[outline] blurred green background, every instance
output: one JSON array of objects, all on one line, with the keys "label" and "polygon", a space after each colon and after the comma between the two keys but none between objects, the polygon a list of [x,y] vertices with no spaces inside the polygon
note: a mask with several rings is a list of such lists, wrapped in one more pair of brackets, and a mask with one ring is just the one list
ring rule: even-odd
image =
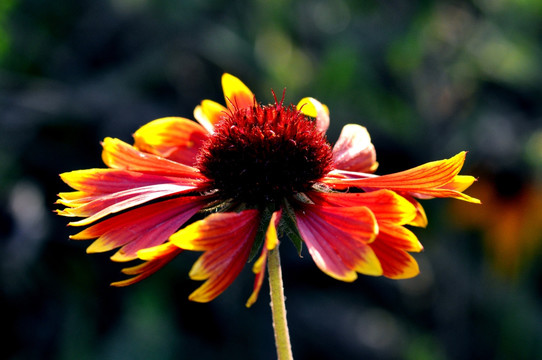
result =
[{"label": "blurred green background", "polygon": [[358,123],[367,127],[373,137],[382,175],[469,150],[464,172],[480,178],[467,192],[482,199],[482,207],[447,199],[425,202],[430,227],[415,230],[426,250],[417,255],[422,273],[415,279],[399,281],[361,276],[352,284],[335,281],[318,270],[307,253],[300,259],[289,242],[281,247],[292,344],[296,359],[542,359],[542,2],[538,0],[412,1],[364,1],[344,0],[264,1],[84,0],[80,1],[4,0],[0,1],[0,307],[3,328],[2,359],[272,359],[276,358],[266,283],[258,301],[250,310],[243,307],[254,281],[249,266],[225,293],[209,304],[189,303],[186,297],[199,285],[186,276],[196,256],[183,255],[152,277],[130,288],[110,288],[109,283],[123,278],[119,271],[123,265],[109,262],[109,254],[85,255],[87,243],[67,240],[76,230],[67,228],[65,219],[54,215],[56,193],[69,190],[58,178],[60,172],[101,166],[99,141],[108,135],[130,142],[133,131],[152,119],[171,115],[191,117],[194,106],[206,98],[222,102],[220,75],[227,71],[241,78],[264,103],[272,101],[271,88],[279,93],[287,87],[286,101],[296,103],[303,96],[313,96],[329,106],[331,113],[330,141],[335,141],[344,123]]}]

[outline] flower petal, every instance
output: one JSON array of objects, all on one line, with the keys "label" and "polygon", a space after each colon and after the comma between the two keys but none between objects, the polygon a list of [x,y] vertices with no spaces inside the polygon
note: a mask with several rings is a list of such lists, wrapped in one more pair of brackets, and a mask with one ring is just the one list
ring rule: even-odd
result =
[{"label": "flower petal", "polygon": [[197,153],[203,141],[207,139],[208,133],[203,127],[194,121],[179,117],[167,117],[152,121],[138,129],[134,134],[135,144],[135,148],[144,152],[154,154],[185,165],[193,166],[195,162]]},{"label": "flower petal", "polygon": [[317,100],[313,98],[309,97],[305,97],[299,101],[296,107],[298,111],[300,111],[305,115],[316,119],[316,126],[318,130],[322,132],[326,132],[329,127],[330,121],[329,114],[329,110],[326,105],[322,104]]},{"label": "flower petal", "polygon": [[462,152],[449,159],[430,162],[411,169],[396,173],[380,176],[376,176],[361,178],[351,178],[341,179],[333,178],[325,179],[332,187],[335,184],[342,186],[347,185],[361,188],[366,190],[383,189],[389,189],[421,198],[444,197],[451,197],[479,204],[479,200],[464,194],[457,190],[445,188],[448,184],[456,188],[462,188],[467,182],[465,178],[456,179],[465,161],[466,152]]},{"label": "flower petal", "polygon": [[418,209],[410,201],[390,190],[379,190],[374,192],[364,193],[328,193],[308,192],[307,194],[312,201],[318,205],[347,206],[365,206],[371,210],[377,220],[379,231],[375,241],[380,241],[384,238],[396,248],[407,251],[421,251],[423,248],[414,233],[401,225],[410,224],[418,217]]},{"label": "flower petal", "polygon": [[379,237],[377,240],[370,244],[371,247],[378,258],[382,266],[384,276],[394,279],[402,279],[411,278],[419,274],[419,268],[415,259],[405,251],[397,248],[391,245],[383,238]]},{"label": "flower petal", "polygon": [[333,207],[304,204],[302,209],[295,212],[297,222],[300,234],[306,244],[313,259],[319,268],[328,275],[343,281],[354,281],[357,277],[356,272],[372,275],[381,275],[382,269],[376,257],[371,249],[367,244],[374,240],[378,231],[378,227],[375,217],[367,207]]},{"label": "flower petal", "polygon": [[380,190],[364,193],[330,193],[308,192],[307,196],[317,204],[346,207],[357,206],[367,206],[375,216],[379,223],[383,221],[399,224],[405,224],[409,223],[415,219],[417,215],[417,209],[408,200],[394,192],[389,190]]},{"label": "flower petal", "polygon": [[385,222],[380,222],[379,227],[380,231],[375,241],[384,241],[391,246],[405,251],[414,252],[419,252],[423,250],[423,247],[414,233],[408,229],[403,226],[391,223]]},{"label": "flower petal", "polygon": [[239,213],[215,213],[182,229],[170,237],[170,242],[183,249],[199,251],[205,251],[192,267],[189,276],[195,280],[208,280],[188,297],[191,301],[207,302],[212,300],[226,289],[234,280],[240,272],[247,260],[259,223],[259,210],[246,210]]},{"label": "flower petal", "polygon": [[417,191],[421,189],[428,189],[437,188],[453,181],[454,177],[458,174],[462,167],[465,159],[466,152],[462,152],[451,158],[444,160],[430,162],[411,169],[391,174],[354,180],[356,185],[365,186],[371,188],[385,188],[406,191]]},{"label": "flower petal", "polygon": [[202,208],[206,202],[201,200],[201,198],[197,200],[195,198],[191,204],[181,204],[174,210],[178,212],[182,209],[183,213],[160,224],[155,224],[154,228],[144,229],[141,230],[141,234],[137,239],[126,244],[111,257],[111,260],[119,262],[128,261],[135,259],[139,250],[155,246],[164,242],[172,234]]},{"label": "flower petal", "polygon": [[157,185],[151,185],[100,196],[85,204],[74,208],[67,208],[56,213],[64,216],[79,217],[87,217],[84,219],[68,223],[72,226],[80,226],[87,225],[106,216],[110,215],[141,205],[150,201],[165,197],[184,194],[195,190],[198,188],[174,184],[161,184]]},{"label": "flower petal", "polygon": [[87,253],[105,252],[121,246],[125,246],[111,259],[115,261],[128,261],[137,258],[136,254],[138,250],[155,246],[164,242],[180,227],[207,203],[200,197],[184,197],[163,201],[140,207],[102,221],[70,237],[74,240],[84,240],[98,238],[87,249]]},{"label": "flower petal", "polygon": [[[125,280],[112,283],[111,286],[122,287],[134,284],[148,277],[163,267],[179,254],[183,251],[183,250],[168,242],[153,248],[155,255],[152,259],[136,266],[123,269],[122,272],[127,275],[134,275],[133,277]],[[156,251],[158,247],[160,250]]]},{"label": "flower petal", "polygon": [[471,186],[476,180],[476,178],[472,176],[462,175],[458,175],[454,177],[453,181],[440,188],[454,190],[460,192],[464,191],[465,190]]},{"label": "flower petal", "polygon": [[427,216],[424,209],[420,203],[411,196],[407,195],[403,196],[416,208],[417,212],[416,217],[408,224],[410,225],[424,228],[428,225],[428,221]]},{"label": "flower petal", "polygon": [[214,133],[214,127],[222,118],[227,110],[228,109],[220,104],[210,100],[203,100],[194,110],[194,118],[206,129],[208,133]]},{"label": "flower petal", "polygon": [[371,142],[370,136],[366,128],[356,124],[349,124],[344,126],[338,139],[333,148],[334,166],[337,169],[370,173],[374,172],[378,166],[376,159],[376,152],[374,146]]},{"label": "flower petal", "polygon": [[246,303],[246,307],[251,307],[256,301],[264,279],[267,260],[268,252],[273,249],[277,246],[279,242],[277,234],[276,227],[280,220],[280,212],[274,212],[271,218],[266,234],[264,245],[260,256],[254,264],[253,267],[253,271],[256,275],[254,285],[254,290],[249,298]]},{"label": "flower petal", "polygon": [[105,164],[110,168],[135,171],[147,174],[159,175],[202,180],[206,178],[195,169],[195,168],[169,160],[159,156],[142,152],[122,141],[114,138],[106,138],[103,142],[103,147],[102,158]]},{"label": "flower petal", "polygon": [[64,173],[60,175],[61,179],[72,188],[80,191],[60,193],[58,203],[71,207],[75,207],[89,202],[94,198],[101,195],[114,193],[140,187],[161,184],[170,184],[189,185],[193,184],[193,180],[141,173],[115,169],[85,169]]},{"label": "flower petal", "polygon": [[236,109],[240,109],[254,106],[255,99],[253,94],[249,88],[240,80],[236,77],[230,74],[225,73],[222,77],[222,85],[226,103],[227,107],[232,110]]}]

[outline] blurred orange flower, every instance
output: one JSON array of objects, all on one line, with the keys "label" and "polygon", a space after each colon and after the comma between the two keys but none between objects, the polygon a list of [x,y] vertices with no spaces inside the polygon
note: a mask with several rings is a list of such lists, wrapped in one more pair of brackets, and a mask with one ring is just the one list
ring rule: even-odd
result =
[{"label": "blurred orange flower", "polygon": [[521,180],[516,176],[504,172],[496,175],[495,181],[482,181],[473,189],[473,193],[484,200],[484,207],[475,210],[457,203],[452,204],[451,208],[452,217],[459,226],[466,228],[481,230],[485,250],[492,265],[496,271],[502,275],[511,279],[516,279],[530,262],[535,259],[542,245],[542,189],[534,183]]}]

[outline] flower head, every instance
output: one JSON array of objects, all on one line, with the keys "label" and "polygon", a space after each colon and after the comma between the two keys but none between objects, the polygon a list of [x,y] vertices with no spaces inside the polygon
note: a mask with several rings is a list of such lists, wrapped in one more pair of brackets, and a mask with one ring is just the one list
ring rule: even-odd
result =
[{"label": "flower head", "polygon": [[221,121],[216,124],[214,131],[201,148],[196,165],[200,172],[212,181],[211,187],[215,189],[222,200],[240,202],[260,208],[279,203],[284,199],[291,197],[295,194],[309,190],[314,184],[332,169],[332,152],[324,134],[316,129],[315,123],[293,106],[284,107],[282,101],[266,106],[256,104],[246,108],[230,110],[224,112]]},{"label": "flower head", "polygon": [[203,252],[188,274],[193,280],[206,281],[188,297],[193,301],[207,302],[219,295],[233,282],[248,260],[259,255],[252,268],[256,275],[254,290],[247,303],[251,305],[256,299],[263,280],[268,251],[276,247],[282,234],[291,239],[299,250],[304,243],[316,265],[328,275],[343,281],[354,281],[358,274],[403,278],[413,277],[419,272],[416,260],[408,253],[421,251],[422,247],[415,235],[404,225],[425,226],[428,221],[418,199],[451,197],[476,203],[480,201],[461,193],[476,180],[470,176],[459,175],[467,153],[460,153],[450,159],[432,162],[398,173],[380,176],[373,174],[377,167],[375,148],[365,127],[352,124],[346,125],[332,148],[324,135],[329,125],[329,110],[314,98],[304,98],[296,105],[284,105],[284,98],[269,105],[259,104],[250,90],[235,76],[225,74],[222,78],[226,106],[206,99],[193,111],[196,122],[185,118],[171,117],[155,120],[136,131],[134,146],[110,137],[104,140],[102,157],[107,168],[74,171],[60,175],[62,180],[77,191],[59,194],[58,202],[66,207],[58,214],[81,219],[70,222],[71,226],[87,226],[70,238],[78,240],[95,239],[86,251],[101,252],[118,249],[111,259],[122,262],[139,259],[145,262],[122,270],[131,278],[111,284],[117,286],[131,285],[152,274],[185,250]]}]

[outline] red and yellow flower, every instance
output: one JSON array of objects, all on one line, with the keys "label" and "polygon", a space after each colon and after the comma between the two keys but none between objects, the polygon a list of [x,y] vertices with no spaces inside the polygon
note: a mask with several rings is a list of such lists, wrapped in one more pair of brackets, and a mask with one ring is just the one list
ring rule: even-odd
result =
[{"label": "red and yellow flower", "polygon": [[476,180],[471,176],[459,175],[467,153],[462,152],[449,159],[432,162],[402,172],[380,176],[373,174],[377,167],[376,154],[367,130],[362,126],[351,124],[345,126],[333,148],[326,140],[325,133],[329,125],[329,110],[314,98],[304,98],[296,105],[285,106],[282,100],[269,105],[258,104],[250,90],[236,77],[225,73],[222,80],[226,106],[206,99],[193,111],[196,122],[185,118],[169,117],[152,121],[135,132],[133,145],[111,138],[104,139],[102,157],[107,168],[72,171],[61,175],[62,180],[77,191],[60,193],[58,203],[65,206],[60,215],[81,218],[68,224],[87,227],[70,238],[78,240],[95,239],[87,249],[89,253],[118,249],[110,259],[120,262],[143,260],[140,264],[122,270],[131,278],[111,284],[119,287],[133,284],[152,274],[185,250],[203,252],[188,274],[193,280],[206,281],[188,297],[197,302],[208,302],[220,294],[233,282],[248,260],[260,254],[253,267],[256,276],[254,290],[247,303],[249,307],[256,299],[263,280],[268,251],[276,247],[281,235],[290,238],[299,250],[304,243],[317,266],[328,275],[343,281],[355,281],[358,273],[397,279],[413,277],[419,272],[418,265],[409,252],[420,252],[422,247],[415,234],[404,226],[426,226],[427,219],[418,199],[449,197],[476,203],[480,201],[462,193]]}]

